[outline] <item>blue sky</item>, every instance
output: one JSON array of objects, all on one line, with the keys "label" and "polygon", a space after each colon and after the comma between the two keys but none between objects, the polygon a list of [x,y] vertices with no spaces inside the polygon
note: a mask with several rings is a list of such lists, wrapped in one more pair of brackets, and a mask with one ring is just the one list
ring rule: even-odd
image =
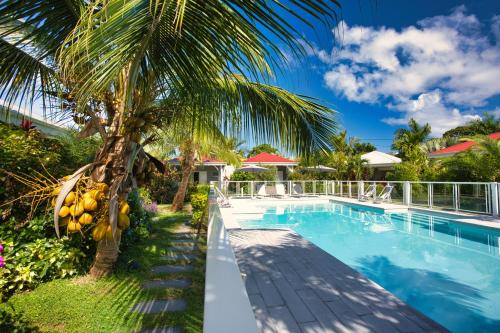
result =
[{"label": "blue sky", "polygon": [[277,78],[275,83],[294,92],[318,98],[324,103],[339,111],[338,119],[341,125],[351,135],[373,143],[382,151],[389,151],[394,131],[412,117],[421,123],[429,122],[433,129],[433,135],[438,136],[448,129],[458,126],[487,112],[491,112],[500,118],[500,4],[498,0],[453,1],[441,0],[402,1],[393,0],[342,1],[342,24],[333,33],[318,24],[314,33],[298,22],[293,22],[304,35],[304,39],[314,43],[306,59],[290,59],[290,68]]}]

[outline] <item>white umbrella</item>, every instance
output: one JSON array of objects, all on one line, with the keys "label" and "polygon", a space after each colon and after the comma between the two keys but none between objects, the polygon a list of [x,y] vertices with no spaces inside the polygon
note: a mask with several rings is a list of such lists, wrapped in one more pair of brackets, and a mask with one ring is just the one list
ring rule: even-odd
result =
[{"label": "white umbrella", "polygon": [[319,166],[312,167],[308,167],[304,168],[310,171],[314,171],[317,172],[326,173],[335,172],[336,170],[337,169],[321,165],[317,165]]},{"label": "white umbrella", "polygon": [[255,173],[271,171],[267,168],[254,165],[250,165],[248,166],[242,167],[236,170],[239,171]]}]

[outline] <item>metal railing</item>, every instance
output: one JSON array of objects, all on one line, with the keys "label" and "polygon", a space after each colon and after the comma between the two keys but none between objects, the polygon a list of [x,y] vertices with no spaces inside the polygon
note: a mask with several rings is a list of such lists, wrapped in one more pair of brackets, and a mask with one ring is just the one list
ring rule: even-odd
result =
[{"label": "metal railing", "polygon": [[386,185],[394,186],[390,197],[392,203],[414,207],[418,207],[449,211],[477,213],[498,216],[500,204],[500,183],[476,182],[420,182],[398,181],[340,181],[318,180],[303,180],[299,181],[227,181],[223,183],[212,182],[221,192],[227,198],[242,197],[274,197],[297,196],[336,196],[354,199],[358,199],[362,196],[369,185],[374,184],[379,194]]}]

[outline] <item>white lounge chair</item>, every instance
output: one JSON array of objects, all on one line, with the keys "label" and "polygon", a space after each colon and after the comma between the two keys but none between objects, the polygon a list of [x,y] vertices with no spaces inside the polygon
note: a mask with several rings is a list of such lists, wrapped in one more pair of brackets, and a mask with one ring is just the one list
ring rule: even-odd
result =
[{"label": "white lounge chair", "polygon": [[286,191],[285,186],[283,183],[277,183],[275,187],[276,192],[276,196],[283,197],[287,196],[287,195]]},{"label": "white lounge chair", "polygon": [[358,200],[361,201],[368,201],[373,199],[376,194],[376,185],[374,184],[370,184],[372,185],[369,185],[365,192],[362,194],[360,196]]},{"label": "white lounge chair", "polygon": [[384,188],[374,201],[374,203],[380,203],[387,202],[391,202],[391,194],[394,187],[395,186],[387,185]]},{"label": "white lounge chair", "polygon": [[258,197],[264,197],[268,195],[266,189],[266,185],[264,184],[260,184],[262,185],[258,185],[257,196]]},{"label": "white lounge chair", "polygon": [[297,196],[302,196],[304,193],[303,189],[301,184],[293,184],[292,189],[292,195]]}]

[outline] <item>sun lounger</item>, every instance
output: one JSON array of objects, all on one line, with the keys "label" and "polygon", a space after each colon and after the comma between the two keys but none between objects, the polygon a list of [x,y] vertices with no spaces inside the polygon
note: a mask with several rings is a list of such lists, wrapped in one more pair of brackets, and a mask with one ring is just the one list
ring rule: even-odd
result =
[{"label": "sun lounger", "polygon": [[258,184],[257,197],[266,197],[268,194],[266,188],[266,184],[260,184],[259,186]]},{"label": "sun lounger", "polygon": [[275,187],[276,192],[276,196],[281,197],[285,197],[287,195],[285,187],[286,186],[282,183],[277,183]]},{"label": "sun lounger", "polygon": [[362,194],[360,196],[358,200],[361,201],[368,201],[373,199],[376,193],[376,185],[374,184],[370,184],[372,185],[369,185],[365,192]]},{"label": "sun lounger", "polygon": [[387,202],[391,202],[391,194],[394,187],[395,186],[387,185],[384,188],[374,201],[374,203],[380,203]]}]

